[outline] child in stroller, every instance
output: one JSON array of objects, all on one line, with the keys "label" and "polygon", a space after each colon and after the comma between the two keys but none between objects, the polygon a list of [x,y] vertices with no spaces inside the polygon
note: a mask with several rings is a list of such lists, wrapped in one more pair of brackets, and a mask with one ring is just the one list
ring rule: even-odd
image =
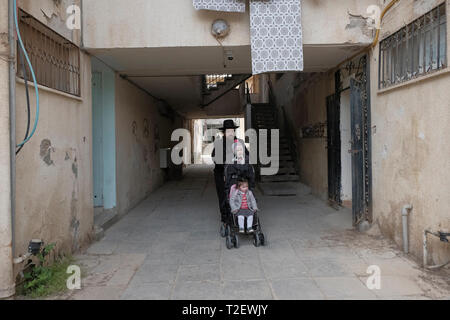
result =
[{"label": "child in stroller", "polygon": [[229,200],[231,212],[232,214],[237,216],[238,220],[239,229],[239,233],[244,233],[246,229],[248,233],[253,233],[253,214],[258,211],[258,209],[256,201],[251,190],[249,191],[248,180],[241,178],[237,181],[237,185],[234,185],[230,191],[230,200]]},{"label": "child in stroller", "polygon": [[[255,175],[253,166],[247,163],[231,164],[225,166],[225,187],[227,215],[227,222],[221,226],[221,235],[226,238],[226,245],[228,249],[239,247],[239,232],[253,235],[253,244],[257,247],[266,243],[265,237],[262,231],[258,215],[258,209],[253,191],[255,187]],[[245,218],[239,211],[242,205],[242,191],[239,191],[239,182],[248,188],[247,205],[251,212],[245,212]],[[236,199],[239,196],[241,197],[238,202]],[[232,210],[236,213],[238,214],[233,214]]]}]

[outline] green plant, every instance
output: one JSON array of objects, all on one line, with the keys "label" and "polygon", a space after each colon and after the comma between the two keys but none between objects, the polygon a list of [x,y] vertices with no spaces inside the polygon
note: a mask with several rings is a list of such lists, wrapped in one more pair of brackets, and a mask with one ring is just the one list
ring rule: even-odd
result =
[{"label": "green plant", "polygon": [[52,243],[45,246],[37,255],[38,263],[33,263],[28,266],[28,270],[24,272],[24,281],[19,291],[22,295],[34,298],[42,297],[64,291],[66,288],[66,281],[68,276],[66,273],[67,267],[71,264],[72,259],[68,257],[57,259],[51,264],[48,263],[47,258],[54,249],[56,244]]}]

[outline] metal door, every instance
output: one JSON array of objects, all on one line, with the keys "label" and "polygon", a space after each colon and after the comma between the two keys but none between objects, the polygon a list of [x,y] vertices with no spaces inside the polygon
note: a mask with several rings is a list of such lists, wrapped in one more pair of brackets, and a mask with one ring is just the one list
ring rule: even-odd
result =
[{"label": "metal door", "polygon": [[350,151],[352,155],[352,201],[353,223],[355,226],[361,220],[364,215],[364,172],[363,168],[364,164],[363,153],[363,123],[362,110],[361,91],[356,80],[352,78],[350,83],[351,91],[351,98],[350,102],[351,108],[351,142],[352,148]]},{"label": "metal door", "polygon": [[365,221],[372,224],[372,184],[371,161],[371,114],[370,91],[370,67],[367,54],[360,58],[359,64],[360,68],[350,83],[351,97],[351,122],[352,150],[350,151],[352,155],[353,213],[353,225],[356,226]]},{"label": "metal door", "polygon": [[328,160],[328,193],[329,199],[332,203],[340,205],[341,203],[341,149],[340,126],[340,105],[338,102],[336,95],[327,96],[327,138]]},{"label": "metal door", "polygon": [[99,207],[103,206],[104,167],[103,154],[103,99],[102,78],[102,74],[98,72],[92,72],[92,110],[93,118],[92,122],[93,130],[93,182],[94,186],[93,190],[94,196],[94,207]]}]

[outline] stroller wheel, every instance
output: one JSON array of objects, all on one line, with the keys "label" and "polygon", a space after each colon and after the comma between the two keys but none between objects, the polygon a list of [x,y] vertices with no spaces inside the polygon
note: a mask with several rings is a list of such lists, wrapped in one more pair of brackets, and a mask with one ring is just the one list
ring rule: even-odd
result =
[{"label": "stroller wheel", "polygon": [[226,236],[231,236],[231,229],[230,225],[227,224],[226,228],[226,232],[225,230],[226,233]]},{"label": "stroller wheel", "polygon": [[254,233],[254,236],[253,243],[255,247],[259,247],[261,244],[260,235],[258,233]]},{"label": "stroller wheel", "polygon": [[259,236],[261,245],[263,246],[266,245],[266,241],[265,237],[263,233],[260,233]]},{"label": "stroller wheel", "polygon": [[226,235],[226,228],[224,224],[221,224],[220,229],[220,233],[221,237],[225,237]]},{"label": "stroller wheel", "polygon": [[239,248],[239,237],[236,233],[234,236],[234,240],[233,243],[234,241],[234,246],[235,248]]},{"label": "stroller wheel", "polygon": [[231,249],[233,246],[233,245],[232,241],[231,236],[228,235],[226,238],[226,245],[227,249]]}]

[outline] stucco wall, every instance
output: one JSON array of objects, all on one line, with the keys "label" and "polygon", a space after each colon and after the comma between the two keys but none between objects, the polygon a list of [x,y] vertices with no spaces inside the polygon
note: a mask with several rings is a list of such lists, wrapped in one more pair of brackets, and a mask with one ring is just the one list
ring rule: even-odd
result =
[{"label": "stucco wall", "polygon": [[[43,88],[39,89],[40,97],[40,117],[36,133],[17,156],[16,181],[16,237],[18,253],[26,253],[29,240],[36,238],[42,239],[47,243],[56,242],[59,249],[68,252],[78,249],[89,240],[93,223],[92,189],[91,116],[90,58],[82,53],[81,58],[81,99],[73,97]],[[17,141],[24,137],[26,127],[26,96],[23,82],[17,81],[16,100],[17,124]],[[31,86],[31,120],[34,121],[35,111],[35,101],[34,90]]]},{"label": "stucco wall", "polygon": [[[450,73],[446,73],[426,79],[422,78],[402,85],[398,88],[382,93],[378,92],[378,46],[371,60],[372,109],[373,143],[372,151],[373,171],[373,207],[374,217],[384,233],[396,241],[398,245],[402,245],[401,209],[404,204],[412,204],[413,208],[409,221],[410,249],[411,253],[418,258],[422,258],[422,231],[429,227],[435,230],[450,230],[450,183],[450,145],[447,138],[450,132]],[[443,1],[416,1],[408,4],[407,0],[387,15],[384,23],[387,30],[396,31],[396,27],[400,27],[397,17],[401,15],[407,24]],[[450,257],[450,248],[448,244],[442,243],[430,237],[431,257],[435,263],[446,262]]]},{"label": "stucco wall", "polygon": [[[147,94],[130,83],[116,75],[116,153],[117,201],[119,215],[125,214],[164,182],[164,175],[159,164],[159,148],[169,147],[170,134],[177,123],[172,123],[170,119],[160,116],[157,109],[157,102]],[[156,137],[159,133],[159,143]]]},{"label": "stucco wall", "polygon": [[[84,24],[84,45],[89,48],[119,48],[142,47],[209,46],[218,46],[217,42],[210,34],[211,22],[219,18],[225,18],[231,26],[231,34],[222,42],[227,46],[235,46],[250,45],[250,23],[248,10],[244,13],[230,13],[201,10],[197,11],[193,8],[192,1],[180,0],[84,0],[83,4]],[[371,41],[372,33],[368,31],[362,18],[358,17],[351,18],[350,14],[358,15],[365,14],[368,6],[373,4],[373,0],[342,0],[338,1],[318,0],[302,0],[302,6],[303,32],[305,45],[313,44],[317,45],[347,43],[365,43]]]},{"label": "stucco wall", "polygon": [[[441,71],[437,74],[413,80],[397,88],[382,92],[378,91],[378,45],[370,56],[371,87],[373,206],[374,222],[378,223],[383,233],[401,246],[402,238],[401,209],[406,204],[412,204],[414,208],[409,219],[410,251],[419,261],[422,257],[422,233],[425,228],[436,230],[450,230],[450,195],[449,191],[450,171],[450,146],[446,138],[450,133],[450,70]],[[334,93],[334,75],[330,72],[300,83],[295,74],[285,74],[275,85],[278,106],[285,106],[289,116],[297,129],[307,125],[326,121],[326,96]],[[300,175],[302,181],[312,187],[313,192],[326,198],[327,186],[327,155],[325,139],[299,139]],[[382,38],[422,15],[443,1],[402,1],[389,12],[383,25]],[[430,258],[436,263],[446,262],[450,257],[450,250],[448,245],[430,237]]]},{"label": "stucco wall", "polygon": [[72,5],[76,5],[81,8],[80,4],[81,0],[60,0],[56,1],[52,0],[18,0],[17,2],[19,7],[44,24],[56,31],[61,35],[78,45],[80,45],[81,37],[81,30],[74,29],[72,30],[66,27],[66,20],[68,19],[67,8]]},{"label": "stucco wall", "polygon": [[[90,56],[81,53],[80,63],[81,81],[81,94],[80,98],[40,86],[40,116],[36,133],[25,146],[16,158],[16,221],[15,225],[16,255],[26,253],[29,241],[34,238],[42,239],[47,243],[56,242],[58,252],[70,253],[79,249],[90,241],[93,226],[92,187],[91,123],[91,75]],[[78,42],[79,31],[69,31],[65,26],[65,7],[78,1],[63,1],[59,4],[49,0],[39,1],[18,1],[20,7],[51,28],[73,41]],[[22,141],[26,130],[27,113],[25,87],[22,80],[18,79],[16,91],[16,134],[18,143]],[[32,126],[35,116],[35,99],[34,88],[30,83],[31,116]]]},{"label": "stucco wall", "polygon": [[[278,108],[284,107],[288,118],[291,122],[291,124],[296,130],[295,138],[297,142],[298,149],[300,176],[300,181],[311,187],[313,193],[326,200],[328,189],[327,141],[325,137],[317,138],[302,138],[300,132],[301,128],[308,126],[326,122],[326,97],[334,92],[334,76],[328,73],[316,74],[312,76],[305,82],[301,84],[297,78],[297,74],[291,73],[286,74],[275,83],[275,89],[276,101]],[[283,115],[279,111],[279,118],[283,120]]]}]

